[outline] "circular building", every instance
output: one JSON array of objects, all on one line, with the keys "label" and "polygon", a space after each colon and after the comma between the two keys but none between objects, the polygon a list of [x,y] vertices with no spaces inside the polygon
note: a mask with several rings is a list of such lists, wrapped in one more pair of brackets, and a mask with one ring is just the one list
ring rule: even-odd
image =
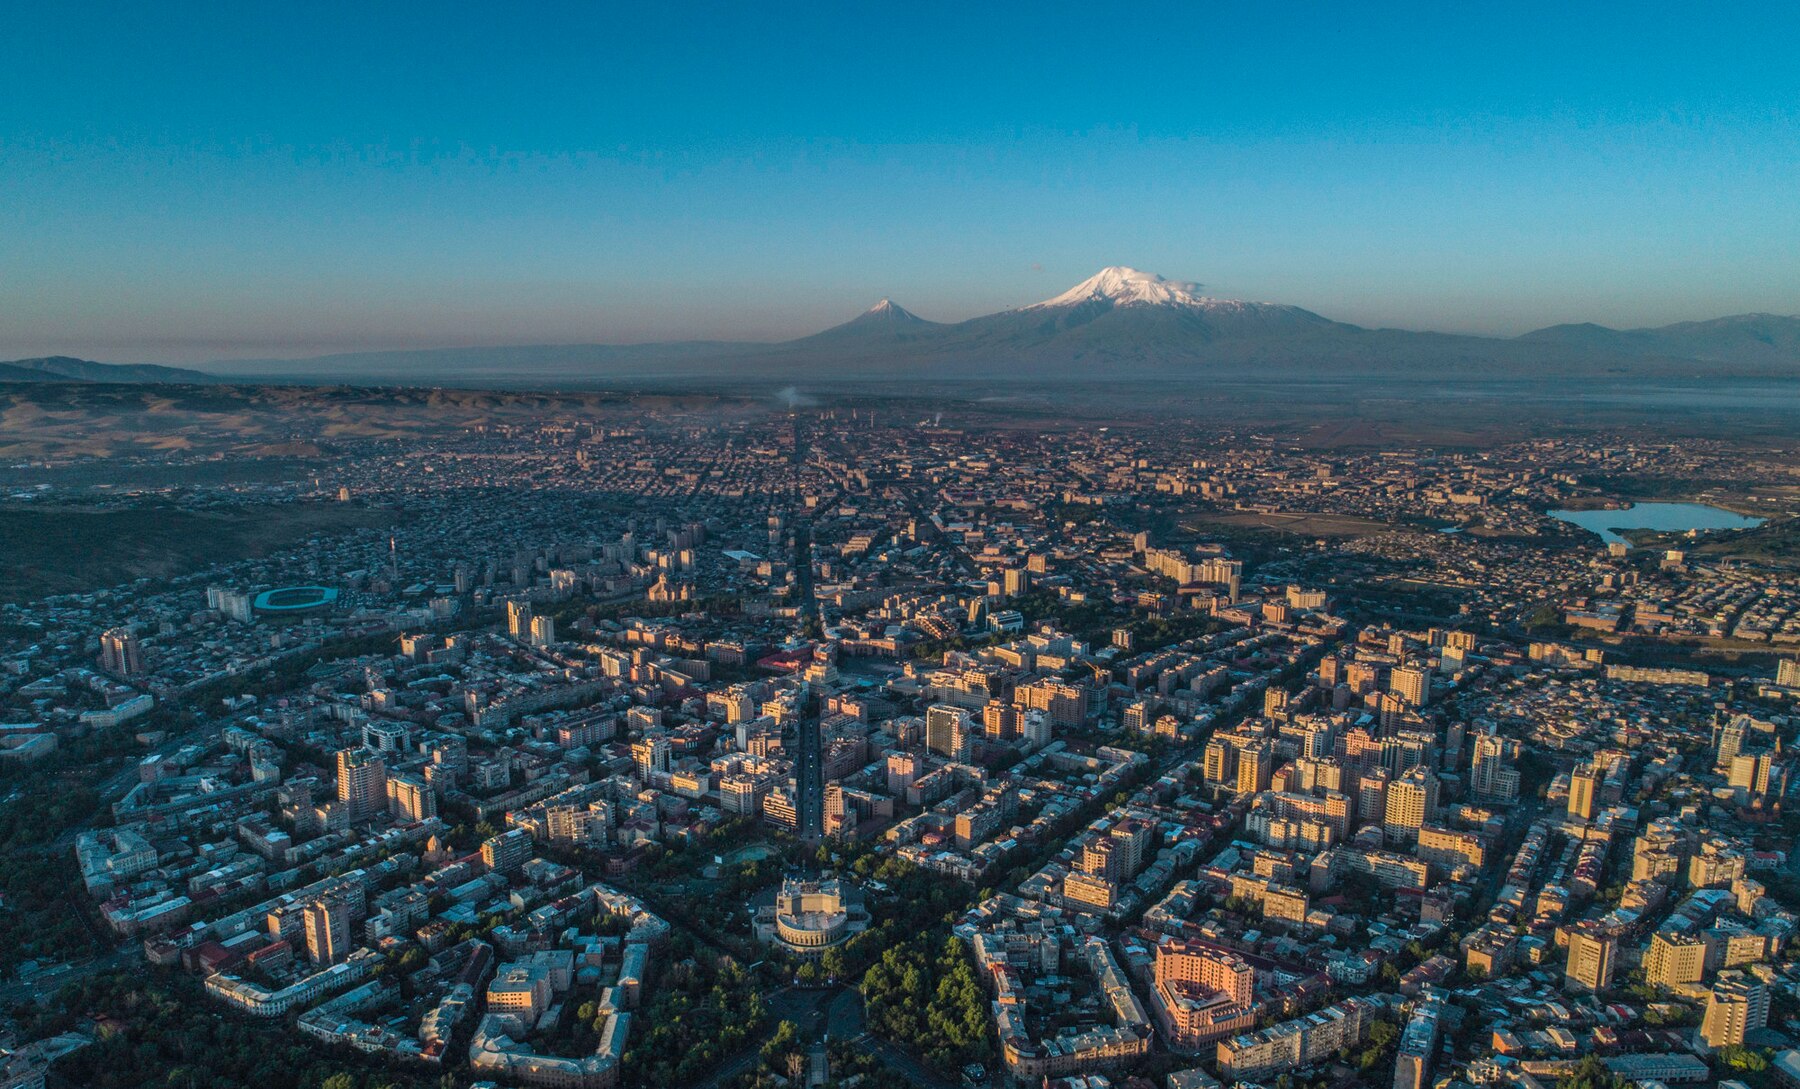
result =
[{"label": "circular building", "polygon": [[338,591],[330,587],[308,585],[278,588],[259,593],[251,603],[255,612],[278,615],[290,615],[331,608],[338,596]]},{"label": "circular building", "polygon": [[837,879],[814,881],[786,879],[772,903],[759,913],[759,932],[763,939],[796,955],[815,956],[847,940],[867,927],[869,918],[862,905],[859,892]]}]

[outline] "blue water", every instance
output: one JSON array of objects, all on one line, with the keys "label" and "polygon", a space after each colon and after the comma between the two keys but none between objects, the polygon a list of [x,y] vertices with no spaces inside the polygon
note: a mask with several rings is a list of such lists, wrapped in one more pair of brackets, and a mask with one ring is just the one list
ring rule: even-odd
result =
[{"label": "blue water", "polygon": [[1728,510],[1703,504],[1650,502],[1637,504],[1627,509],[1574,511],[1552,510],[1547,513],[1552,517],[1598,534],[1605,543],[1628,543],[1613,530],[1644,529],[1665,532],[1678,532],[1752,528],[1763,523],[1763,518],[1740,515]]}]

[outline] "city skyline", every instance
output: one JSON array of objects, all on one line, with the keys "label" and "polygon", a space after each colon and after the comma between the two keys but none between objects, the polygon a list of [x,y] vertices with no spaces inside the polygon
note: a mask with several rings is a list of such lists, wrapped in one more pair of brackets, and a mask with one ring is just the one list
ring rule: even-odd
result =
[{"label": "city skyline", "polygon": [[1800,1088],[1800,75],[1800,6],[1000,5],[133,4],[85,0],[8,12],[0,120],[0,1089],[1613,1089],[1670,1084]]},{"label": "city skyline", "polygon": [[1542,11],[1503,26],[1467,13],[1398,8],[1386,13],[982,12],[762,14],[723,8],[701,16],[540,9],[512,22],[434,21],[413,10],[106,12],[22,12],[19,39],[34,44],[0,76],[0,197],[12,212],[2,254],[17,273],[1,287],[0,358],[63,354],[120,362],[174,362],[439,346],[795,338],[846,320],[885,295],[931,320],[952,322],[1045,299],[1106,265],[1125,264],[1203,283],[1212,295],[1292,304],[1363,326],[1510,335],[1570,320],[1627,328],[1753,312],[1800,312],[1800,201],[1792,200],[1800,88],[1779,47],[1796,16],[1776,6],[1709,23],[1671,5],[1615,16]]}]

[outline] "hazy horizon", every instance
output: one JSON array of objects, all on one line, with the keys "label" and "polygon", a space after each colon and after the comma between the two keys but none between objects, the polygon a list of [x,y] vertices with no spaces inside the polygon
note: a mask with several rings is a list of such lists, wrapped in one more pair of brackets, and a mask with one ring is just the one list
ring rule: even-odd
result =
[{"label": "hazy horizon", "polygon": [[17,51],[0,75],[0,259],[0,359],[60,353],[109,361],[177,363],[435,347],[790,339],[846,321],[885,295],[928,320],[951,322],[1035,302],[1116,263],[1202,283],[1217,296],[1293,304],[1356,325],[1507,336],[1566,321],[1635,328],[1749,312],[1800,313],[1799,74],[1786,56],[1800,13],[1783,5],[1706,21],[1677,6],[1633,9],[1629,19],[1551,8],[1506,17],[1430,8],[1315,13],[1066,8],[817,12],[783,21],[737,7],[710,13],[539,9],[465,23],[400,9],[217,7],[168,10],[37,8],[15,14]]},{"label": "hazy horizon", "polygon": [[[534,338],[525,330],[517,336],[491,336],[478,339],[439,341],[399,335],[387,342],[370,340],[347,343],[320,341],[310,345],[302,341],[224,340],[197,342],[184,338],[177,342],[192,353],[181,356],[155,355],[155,342],[134,341],[141,354],[112,356],[61,349],[0,351],[0,358],[32,358],[50,356],[68,356],[104,362],[182,365],[204,368],[209,364],[260,360],[301,360],[333,356],[422,351],[545,346],[613,345],[628,346],[699,341],[777,344],[818,333],[851,320],[873,308],[874,302],[860,310],[823,319],[823,325],[769,335],[693,334],[672,331],[666,336],[610,340],[603,336],[565,339]],[[1592,319],[1576,317],[1563,322],[1527,325],[1502,331],[1424,326],[1409,327],[1380,322],[1360,323],[1370,328],[1393,328],[1411,331],[1462,334],[1503,339],[1557,324],[1581,324]],[[935,323],[952,324],[991,314],[990,310],[947,317],[920,312],[902,299],[882,296],[916,316]],[[1755,312],[1751,310],[1660,319],[1658,325],[1698,322]],[[1256,301],[1301,305],[1290,299],[1260,299]],[[1004,309],[1024,308],[1041,301],[1033,299]],[[1334,313],[1323,313],[1322,317],[1346,321]],[[76,344],[91,343],[83,337]],[[1613,326],[1624,330],[1634,326]]]}]

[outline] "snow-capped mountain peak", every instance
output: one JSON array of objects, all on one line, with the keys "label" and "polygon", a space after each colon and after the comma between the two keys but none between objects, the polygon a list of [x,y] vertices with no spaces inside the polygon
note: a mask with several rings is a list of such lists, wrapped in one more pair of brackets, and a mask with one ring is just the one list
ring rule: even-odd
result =
[{"label": "snow-capped mountain peak", "polygon": [[922,319],[885,297],[853,320],[857,323],[865,325],[875,324],[884,325],[907,325],[922,323]]},{"label": "snow-capped mountain peak", "polygon": [[1066,307],[1097,301],[1109,302],[1115,305],[1158,305],[1201,306],[1219,301],[1200,294],[1202,285],[1193,282],[1171,281],[1159,275],[1123,266],[1106,267],[1095,275],[1057,296],[1025,308],[1032,309]]}]

